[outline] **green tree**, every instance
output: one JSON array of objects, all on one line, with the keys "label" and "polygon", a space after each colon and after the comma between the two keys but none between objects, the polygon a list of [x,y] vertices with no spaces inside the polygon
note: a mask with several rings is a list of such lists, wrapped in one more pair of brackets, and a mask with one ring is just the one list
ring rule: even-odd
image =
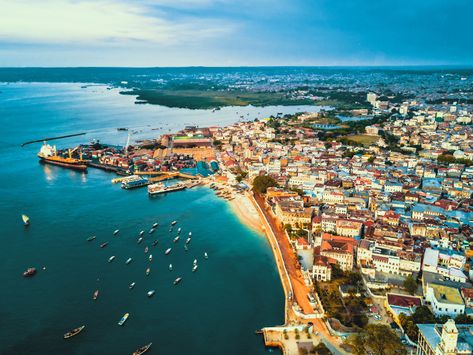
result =
[{"label": "green tree", "polygon": [[332,353],[327,347],[324,343],[320,342],[317,346],[314,347],[312,353],[319,355],[331,355]]},{"label": "green tree", "polygon": [[407,354],[397,335],[393,332],[389,326],[382,324],[369,324],[361,333],[350,336],[345,343],[350,346],[355,354],[360,355],[370,352],[381,355]]},{"label": "green tree", "polygon": [[417,283],[413,276],[412,275],[408,275],[403,282],[403,287],[412,295],[414,295],[418,287]]},{"label": "green tree", "polygon": [[362,355],[366,354],[366,343],[365,339],[362,334],[355,334],[350,336],[345,340],[345,344],[349,346],[354,354],[357,355]]},{"label": "green tree", "polygon": [[455,319],[455,323],[458,324],[473,324],[473,319],[471,318],[467,315],[463,313],[461,314],[459,314]]},{"label": "green tree", "polygon": [[253,190],[258,193],[266,193],[268,187],[274,187],[278,186],[277,182],[271,177],[267,175],[262,175],[256,177],[253,182]]}]

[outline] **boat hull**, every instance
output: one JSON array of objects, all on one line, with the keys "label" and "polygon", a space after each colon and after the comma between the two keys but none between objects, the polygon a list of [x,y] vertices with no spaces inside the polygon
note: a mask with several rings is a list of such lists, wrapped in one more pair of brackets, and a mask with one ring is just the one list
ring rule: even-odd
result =
[{"label": "boat hull", "polygon": [[63,160],[52,159],[50,158],[39,156],[40,160],[40,163],[42,163],[54,165],[74,170],[86,172],[87,170],[87,165],[84,163],[74,162],[70,162]]}]

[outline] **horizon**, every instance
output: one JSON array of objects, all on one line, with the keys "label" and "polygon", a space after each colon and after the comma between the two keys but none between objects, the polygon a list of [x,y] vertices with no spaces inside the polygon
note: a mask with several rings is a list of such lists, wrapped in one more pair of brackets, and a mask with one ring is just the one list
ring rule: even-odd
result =
[{"label": "horizon", "polygon": [[30,3],[19,0],[0,0],[0,67],[230,67],[293,66],[297,67],[414,66],[473,66],[473,40],[469,34],[469,14],[473,12],[473,4],[465,0],[457,0],[448,3],[438,0],[428,2],[401,0],[395,6],[384,0],[369,4],[362,0],[342,1],[267,0],[243,1],[235,4],[228,0],[186,0],[175,2],[168,0],[48,0]]}]

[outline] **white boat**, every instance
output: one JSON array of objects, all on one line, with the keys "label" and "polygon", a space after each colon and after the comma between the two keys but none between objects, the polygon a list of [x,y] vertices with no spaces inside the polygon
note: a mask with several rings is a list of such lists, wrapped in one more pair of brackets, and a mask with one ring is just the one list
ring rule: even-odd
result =
[{"label": "white boat", "polygon": [[181,228],[179,226],[177,233],[179,234],[181,232]]},{"label": "white boat", "polygon": [[173,268],[172,264],[169,264],[169,271],[172,271],[173,269]]},{"label": "white boat", "polygon": [[152,228],[149,230],[149,234],[150,234],[154,233],[155,229],[156,228]]},{"label": "white boat", "polygon": [[185,251],[188,251],[188,246],[186,244],[184,247]]},{"label": "white boat", "polygon": [[207,259],[208,259],[208,255],[206,251],[204,254],[204,258]]},{"label": "white boat", "polygon": [[167,255],[171,252],[172,248],[168,248],[165,252],[165,255]]},{"label": "white boat", "polygon": [[170,227],[169,232],[171,233],[173,229],[171,228],[173,227]]},{"label": "white boat", "polygon": [[147,277],[150,273],[150,268],[147,268],[146,271],[146,272]]},{"label": "white boat", "polygon": [[151,290],[147,292],[147,296],[150,297],[152,297],[155,293],[157,291],[153,290]]},{"label": "white boat", "polygon": [[173,226],[178,222],[176,221],[172,221],[171,224]]},{"label": "white boat", "polygon": [[143,239],[141,236],[137,241],[138,245],[139,244],[143,241]]},{"label": "white boat", "polygon": [[194,259],[193,264],[193,265],[197,265],[197,259]]},{"label": "white boat", "polygon": [[175,285],[176,285],[181,282],[182,278],[183,277],[179,277],[175,279],[174,284]]},{"label": "white boat", "polygon": [[178,236],[176,236],[173,240],[174,244],[175,243],[181,238]]},{"label": "white boat", "polygon": [[129,289],[133,289],[136,283],[134,282],[133,282],[129,285]]},{"label": "white boat", "polygon": [[147,245],[144,250],[144,253],[148,253],[148,249],[149,250]]},{"label": "white boat", "polygon": [[112,262],[115,258],[115,256],[111,256],[108,261],[108,262]]},{"label": "white boat", "polygon": [[192,273],[193,272],[197,271],[198,266],[199,265],[195,264],[192,269]]},{"label": "white boat", "polygon": [[157,221],[156,224],[155,222],[152,226],[152,228],[156,228],[158,225]]},{"label": "white boat", "polygon": [[150,254],[149,256],[149,260],[151,263],[152,259],[152,254]]},{"label": "white boat", "polygon": [[186,242],[185,243],[185,244],[189,244],[191,241],[191,237],[187,238]]},{"label": "white boat", "polygon": [[126,313],[120,320],[118,323],[118,325],[123,326],[124,322],[125,323],[129,316],[129,313]]},{"label": "white boat", "polygon": [[140,230],[139,236],[143,236],[145,232],[144,231],[143,229],[141,232]]},{"label": "white boat", "polygon": [[28,216],[24,214],[22,214],[22,219],[25,226],[28,226],[30,224],[30,220]]},{"label": "white boat", "polygon": [[113,234],[113,235],[117,235],[119,233],[119,229],[118,229],[114,231]]},{"label": "white boat", "polygon": [[129,257],[126,261],[126,264],[130,264],[132,260],[131,256],[130,259]]},{"label": "white boat", "polygon": [[190,238],[192,236],[192,232],[189,232],[188,236],[189,235]]}]

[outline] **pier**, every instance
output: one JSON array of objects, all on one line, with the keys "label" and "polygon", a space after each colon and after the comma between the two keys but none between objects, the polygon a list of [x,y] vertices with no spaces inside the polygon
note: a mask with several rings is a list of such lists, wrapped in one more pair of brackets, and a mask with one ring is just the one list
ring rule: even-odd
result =
[{"label": "pier", "polygon": [[82,132],[80,133],[72,134],[54,137],[43,138],[41,139],[29,141],[25,142],[21,144],[21,147],[23,147],[26,145],[39,142],[55,140],[72,137],[84,135],[86,134],[86,132]]},{"label": "pier", "polygon": [[156,179],[158,176],[163,177],[163,176],[168,178],[162,178],[162,180],[154,180],[155,182],[157,181],[161,181],[174,178],[193,179],[199,179],[199,176],[196,176],[179,172],[173,172],[153,171],[149,172],[145,171],[135,171],[134,174],[137,175],[142,175],[155,176],[149,179]]}]

